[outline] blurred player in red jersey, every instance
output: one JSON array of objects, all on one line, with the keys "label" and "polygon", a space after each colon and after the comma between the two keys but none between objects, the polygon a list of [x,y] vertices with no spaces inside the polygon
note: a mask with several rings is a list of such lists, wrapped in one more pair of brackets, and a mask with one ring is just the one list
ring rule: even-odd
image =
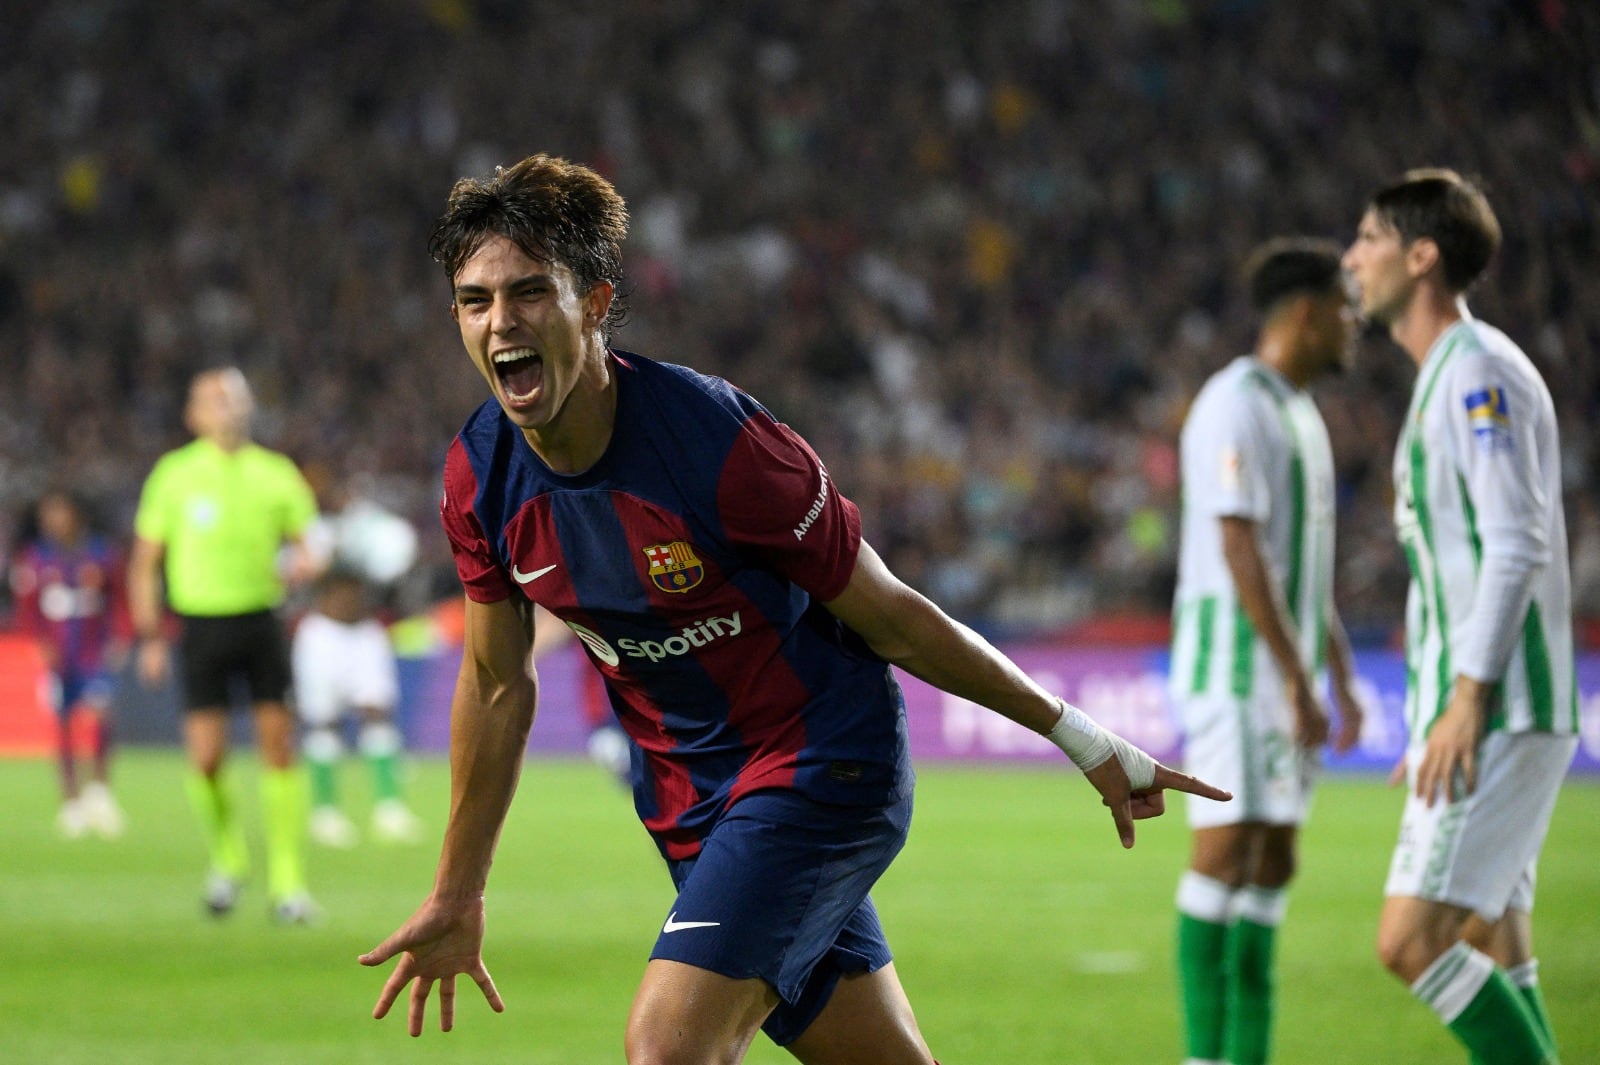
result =
[{"label": "blurred player in red jersey", "polygon": [[[110,839],[122,834],[124,817],[109,788],[111,733],[110,715],[115,667],[126,654],[129,632],[123,589],[121,554],[108,539],[92,530],[86,507],[68,491],[47,490],[35,507],[32,525],[12,563],[10,576],[19,630],[36,639],[50,676],[51,696],[57,715],[57,751],[63,802],[57,825],[66,838],[80,838],[90,832]],[[92,752],[91,779],[81,786],[71,727],[75,712],[85,719]]]}]

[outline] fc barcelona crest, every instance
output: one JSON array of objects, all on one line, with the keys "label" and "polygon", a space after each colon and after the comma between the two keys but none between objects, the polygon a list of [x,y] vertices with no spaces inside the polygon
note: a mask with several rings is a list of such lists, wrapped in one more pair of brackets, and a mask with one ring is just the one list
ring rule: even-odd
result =
[{"label": "fc barcelona crest", "polygon": [[684,593],[696,587],[704,578],[704,565],[696,556],[691,545],[686,541],[681,541],[652,545],[642,549],[649,563],[649,576],[658,588],[667,593]]}]

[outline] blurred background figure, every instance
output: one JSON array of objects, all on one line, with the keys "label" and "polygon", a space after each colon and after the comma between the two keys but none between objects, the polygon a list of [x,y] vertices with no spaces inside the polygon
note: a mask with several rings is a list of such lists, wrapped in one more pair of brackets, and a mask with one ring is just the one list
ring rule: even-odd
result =
[{"label": "blurred background figure", "polygon": [[[145,481],[134,523],[135,537],[128,568],[129,612],[139,641],[138,668],[141,681],[151,688],[164,683],[171,668],[164,633],[163,598],[182,623],[177,652],[184,696],[183,734],[191,769],[185,786],[208,843],[210,866],[202,898],[207,909],[218,918],[233,911],[251,862],[237,805],[224,777],[232,707],[242,699],[250,704],[263,766],[260,783],[271,913],[282,924],[306,924],[321,912],[307,890],[304,859],[308,797],[305,776],[295,757],[295,721],[287,706],[291,683],[289,639],[279,614],[289,587],[305,583],[315,571],[303,537],[316,516],[315,496],[293,461],[252,441],[253,394],[241,370],[229,366],[197,372],[190,384],[184,422],[196,439],[161,456]],[[280,552],[287,544],[291,550],[280,565]]]},{"label": "blurred background figure", "polygon": [[379,612],[417,560],[416,528],[378,502],[357,492],[325,466],[313,465],[304,472],[317,493],[322,512],[307,535],[308,545],[323,571],[317,583],[314,603],[298,625],[292,642],[295,701],[304,729],[303,750],[311,778],[312,800],[310,831],[312,840],[327,847],[348,848],[359,842],[360,831],[339,803],[338,769],[345,755],[347,722],[354,722],[357,748],[371,773],[374,801],[370,831],[379,842],[406,843],[420,840],[423,827],[404,799],[400,759],[405,741],[394,716],[400,693],[395,651]]},{"label": "blurred background figure", "polygon": [[297,708],[305,731],[303,749],[311,780],[310,836],[317,844],[345,849],[359,842],[359,830],[339,803],[338,770],[346,752],[345,725],[355,720],[358,749],[371,771],[374,800],[371,829],[375,838],[385,842],[414,842],[420,838],[422,826],[403,798],[400,765],[403,737],[393,718],[399,694],[396,658],[385,627],[371,612],[368,588],[361,575],[337,564],[320,577],[315,605],[300,621],[293,640],[293,669]]},{"label": "blurred background figure", "polygon": [[[39,498],[9,571],[18,630],[36,639],[49,676],[52,702],[57,715],[58,769],[63,802],[57,821],[60,832],[71,840],[90,833],[114,839],[124,832],[124,816],[109,787],[112,729],[113,674],[127,654],[129,630],[122,588],[123,562],[117,547],[92,527],[86,506],[67,490],[52,489]],[[85,737],[90,756],[89,780],[81,784],[76,746],[79,736]]]}]

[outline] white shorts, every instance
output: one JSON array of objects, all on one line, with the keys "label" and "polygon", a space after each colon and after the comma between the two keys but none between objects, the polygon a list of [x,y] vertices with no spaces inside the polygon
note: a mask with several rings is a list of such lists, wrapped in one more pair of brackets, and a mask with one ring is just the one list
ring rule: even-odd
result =
[{"label": "white shorts", "polygon": [[352,624],[338,622],[316,613],[310,613],[298,624],[293,641],[293,674],[297,708],[302,720],[313,726],[336,724],[343,715],[360,707],[391,711],[399,696],[397,669],[392,645],[382,625],[371,619]]},{"label": "white shorts", "polygon": [[1488,922],[1498,921],[1508,909],[1532,912],[1537,857],[1545,839],[1559,789],[1577,747],[1577,737],[1536,733],[1493,733],[1486,736],[1479,750],[1477,786],[1473,794],[1458,802],[1437,801],[1430,810],[1414,793],[1415,769],[1423,749],[1414,746],[1407,754],[1408,794],[1384,895],[1412,897],[1469,908]]},{"label": "white shorts", "polygon": [[1246,823],[1302,825],[1309,809],[1317,758],[1294,744],[1291,716],[1283,697],[1275,693],[1272,697],[1191,696],[1179,700],[1179,714],[1184,736],[1184,771],[1234,793],[1232,802],[1222,802],[1186,795],[1189,824],[1196,829]]}]

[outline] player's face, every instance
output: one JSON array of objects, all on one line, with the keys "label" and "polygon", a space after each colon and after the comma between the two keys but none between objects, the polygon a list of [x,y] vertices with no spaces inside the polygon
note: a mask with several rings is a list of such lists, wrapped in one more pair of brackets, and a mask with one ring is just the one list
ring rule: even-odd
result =
[{"label": "player's face", "polygon": [[1414,280],[1407,268],[1405,249],[1398,231],[1372,210],[1368,210],[1359,224],[1356,238],[1343,257],[1343,265],[1356,289],[1361,313],[1369,320],[1388,326],[1396,320],[1409,303],[1414,287]]},{"label": "player's face", "polygon": [[225,443],[238,441],[247,436],[253,409],[253,398],[247,382],[237,370],[217,370],[199,374],[192,383],[186,413],[187,425],[197,436]]},{"label": "player's face", "polygon": [[38,520],[40,528],[46,536],[55,541],[68,543],[76,541],[82,526],[81,517],[74,504],[68,499],[60,495],[51,494],[43,498],[38,506]]},{"label": "player's face", "polygon": [[534,260],[506,236],[490,235],[461,268],[455,279],[452,315],[459,327],[466,350],[509,419],[533,437],[562,431],[564,418],[586,408],[585,403],[570,404],[576,392],[585,395],[605,386],[604,347],[599,331],[612,289],[605,282],[579,293],[572,270],[562,263]]}]

